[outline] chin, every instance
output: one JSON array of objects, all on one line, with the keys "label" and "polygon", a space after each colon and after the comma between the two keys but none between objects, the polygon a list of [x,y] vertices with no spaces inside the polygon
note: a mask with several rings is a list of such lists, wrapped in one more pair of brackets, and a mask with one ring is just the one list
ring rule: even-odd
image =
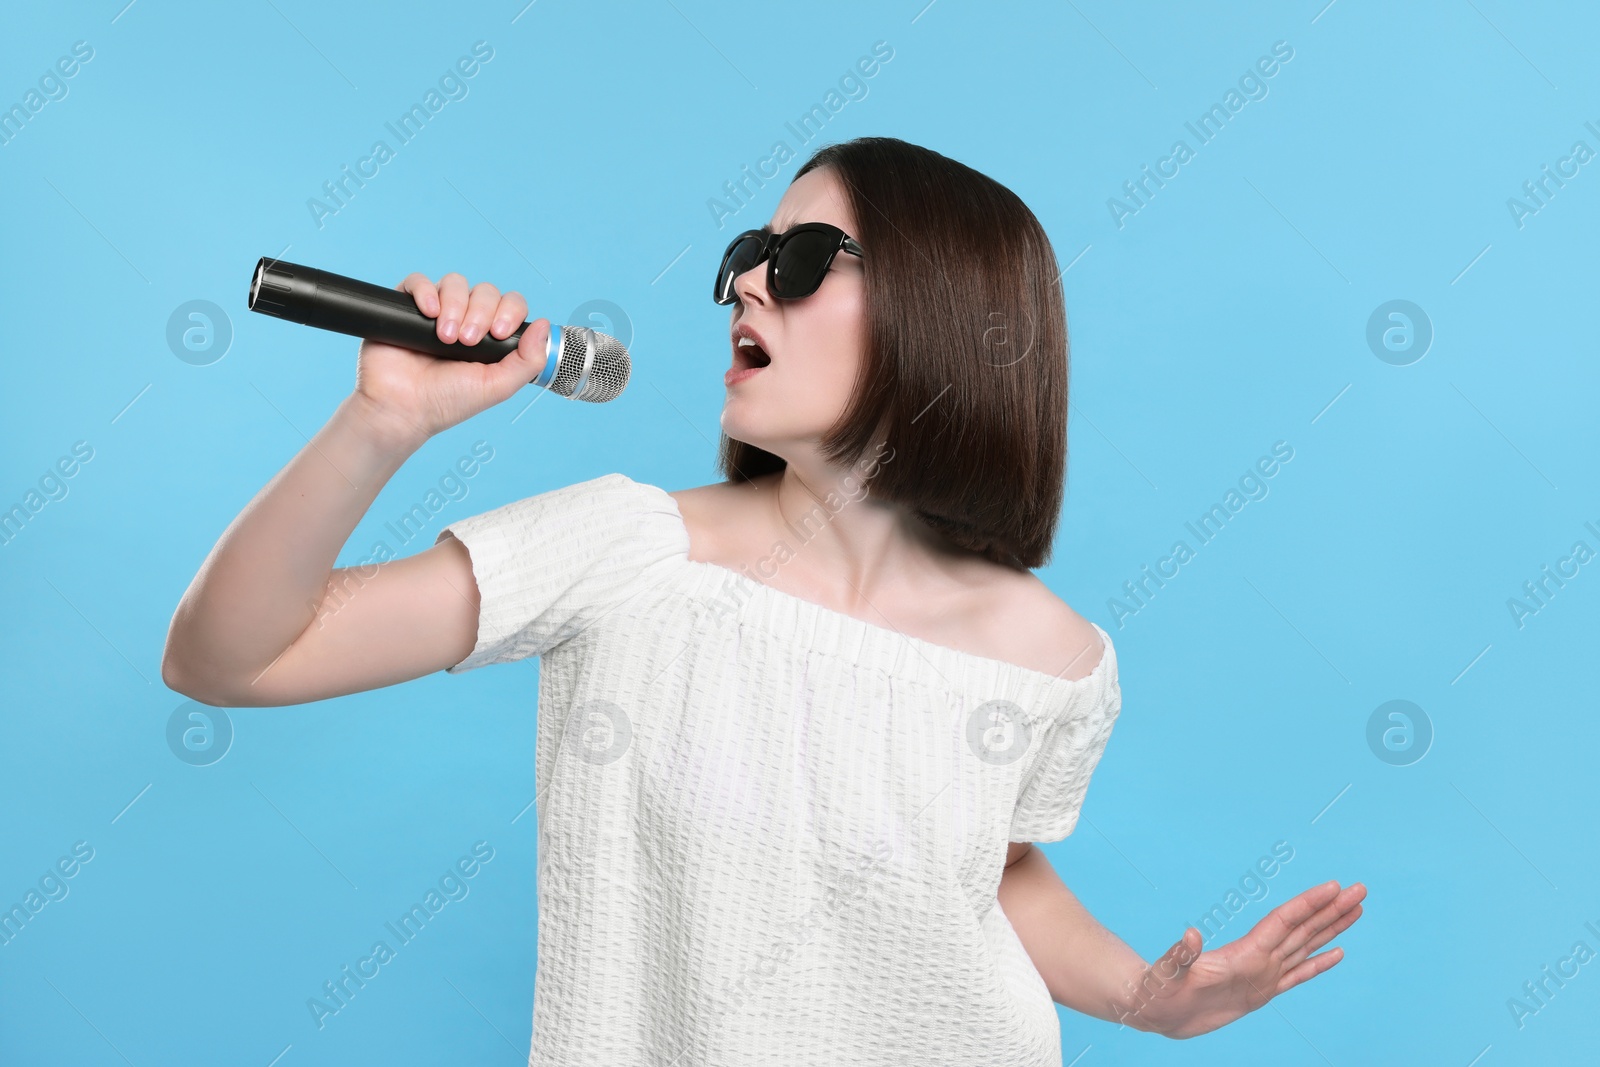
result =
[{"label": "chin", "polygon": [[736,403],[731,400],[724,408],[720,420],[721,432],[731,439],[777,455],[785,449],[784,442],[793,439],[787,435],[775,432],[770,419],[763,419],[749,411],[735,411]]},{"label": "chin", "polygon": [[796,418],[804,413],[795,410],[792,404],[785,403],[775,407],[763,404],[750,397],[741,397],[734,392],[726,396],[719,420],[721,431],[732,439],[780,456],[797,442],[816,442],[833,426],[838,416],[837,411],[826,418]]},{"label": "chin", "polygon": [[724,407],[719,422],[722,433],[735,441],[770,450],[765,434],[753,431],[748,425],[751,420],[741,417],[739,413],[730,411],[737,404],[731,397]]}]

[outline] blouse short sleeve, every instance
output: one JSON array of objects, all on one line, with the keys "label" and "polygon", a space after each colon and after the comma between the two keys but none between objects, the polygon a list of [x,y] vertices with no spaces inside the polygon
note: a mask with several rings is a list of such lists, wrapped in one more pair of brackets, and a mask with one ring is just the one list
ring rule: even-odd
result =
[{"label": "blouse short sleeve", "polygon": [[476,642],[469,656],[446,670],[453,673],[543,654],[587,629],[649,585],[652,569],[675,557],[688,557],[688,535],[672,498],[660,488],[635,482],[622,474],[611,474],[529,497],[447,525],[437,536],[435,544],[452,534],[466,546],[481,600]]},{"label": "blouse short sleeve", "polygon": [[1105,645],[1102,661],[1071,695],[1065,708],[1036,728],[1034,760],[1024,772],[1011,822],[1009,837],[1010,842],[1053,842],[1066,838],[1075,828],[1089,782],[1105,748],[1122,703],[1114,649],[1109,637],[1099,630]]}]

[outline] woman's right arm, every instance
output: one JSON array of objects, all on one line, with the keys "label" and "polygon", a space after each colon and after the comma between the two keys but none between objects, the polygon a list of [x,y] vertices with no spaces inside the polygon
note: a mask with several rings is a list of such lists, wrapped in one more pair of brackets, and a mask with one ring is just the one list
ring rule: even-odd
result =
[{"label": "woman's right arm", "polygon": [[[338,553],[387,480],[429,437],[511,396],[542,370],[549,321],[541,318],[524,331],[517,350],[494,365],[448,360],[366,340],[360,346],[356,388],[312,439],[253,499],[220,537],[182,598],[171,622],[162,663],[163,681],[173,690],[210,705],[272,706],[307,702],[390,685],[446,668],[466,657],[476,643],[479,597],[466,548],[452,537],[411,557],[361,567],[333,569]],[[487,333],[503,339],[523,323],[527,307],[522,297],[480,282],[469,291],[461,274],[447,274],[437,285],[415,272],[397,287],[412,294],[423,313],[436,318],[439,338],[473,345]]]}]

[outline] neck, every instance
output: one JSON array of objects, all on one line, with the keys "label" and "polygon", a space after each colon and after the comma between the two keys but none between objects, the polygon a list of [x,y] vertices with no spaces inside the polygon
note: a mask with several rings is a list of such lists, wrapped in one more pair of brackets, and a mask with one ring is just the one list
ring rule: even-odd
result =
[{"label": "neck", "polygon": [[816,461],[788,462],[782,471],[757,480],[772,542],[781,542],[787,549],[783,566],[808,584],[831,594],[830,599],[853,613],[883,590],[928,587],[930,580],[947,577],[953,564],[970,556],[929,528],[905,506],[870,495],[870,474],[884,461],[871,449],[854,468],[841,468]]}]

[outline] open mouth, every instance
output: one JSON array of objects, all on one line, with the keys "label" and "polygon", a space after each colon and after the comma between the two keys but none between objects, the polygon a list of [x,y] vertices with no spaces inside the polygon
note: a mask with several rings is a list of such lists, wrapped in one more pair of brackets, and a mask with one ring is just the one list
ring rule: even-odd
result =
[{"label": "open mouth", "polygon": [[771,357],[757,344],[751,338],[741,337],[736,344],[734,350],[734,369],[739,371],[760,368],[770,365]]}]

